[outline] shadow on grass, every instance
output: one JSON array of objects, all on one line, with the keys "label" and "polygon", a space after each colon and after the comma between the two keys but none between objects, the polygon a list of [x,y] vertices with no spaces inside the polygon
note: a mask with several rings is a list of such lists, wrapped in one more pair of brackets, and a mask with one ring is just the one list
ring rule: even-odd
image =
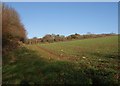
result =
[{"label": "shadow on grass", "polygon": [[[17,59],[13,62],[12,63],[7,61],[9,63],[5,63],[3,66],[3,79],[2,83],[5,84],[20,84],[21,86],[25,85],[26,86],[38,85],[51,84],[49,85],[58,84],[79,84],[83,86],[87,86],[90,84],[94,85],[95,84],[113,84],[117,83],[113,77],[116,73],[113,71],[107,71],[94,69],[90,69],[88,68],[84,69],[84,67],[77,68],[79,67],[75,65],[75,64],[64,61],[52,61],[50,62],[44,59],[37,55],[37,53],[33,51],[29,50],[25,48],[21,48],[11,53],[5,57],[6,58],[12,55],[14,55],[14,59],[15,58]],[[6,59],[4,59],[5,62]]]}]

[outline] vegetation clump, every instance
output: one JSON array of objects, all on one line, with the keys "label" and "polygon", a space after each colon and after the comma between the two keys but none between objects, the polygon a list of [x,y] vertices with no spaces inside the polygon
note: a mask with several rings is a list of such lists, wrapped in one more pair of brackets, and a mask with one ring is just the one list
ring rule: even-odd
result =
[{"label": "vegetation clump", "polygon": [[2,45],[3,55],[11,50],[16,49],[19,45],[18,41],[19,43],[19,41],[24,42],[25,42],[26,36],[26,32],[23,24],[21,23],[20,18],[18,14],[15,10],[15,9],[12,8],[7,6],[4,4],[2,6],[2,43],[3,41]]}]

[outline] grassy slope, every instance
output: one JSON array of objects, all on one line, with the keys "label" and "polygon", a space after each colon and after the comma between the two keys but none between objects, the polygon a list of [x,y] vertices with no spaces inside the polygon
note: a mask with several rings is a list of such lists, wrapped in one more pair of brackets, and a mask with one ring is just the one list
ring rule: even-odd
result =
[{"label": "grassy slope", "polygon": [[112,36],[114,37],[110,37],[91,39],[79,40],[75,41],[61,42],[48,44],[28,45],[24,46],[27,48],[22,48],[10,53],[8,56],[16,59],[14,60],[16,61],[3,65],[3,83],[15,83],[17,84],[22,82],[20,81],[25,81],[31,84],[39,83],[44,84],[54,84],[56,83],[63,84],[67,83],[72,84],[93,84],[97,83],[100,84],[106,83],[108,84],[117,83],[118,75],[118,48],[118,37],[116,36]]}]

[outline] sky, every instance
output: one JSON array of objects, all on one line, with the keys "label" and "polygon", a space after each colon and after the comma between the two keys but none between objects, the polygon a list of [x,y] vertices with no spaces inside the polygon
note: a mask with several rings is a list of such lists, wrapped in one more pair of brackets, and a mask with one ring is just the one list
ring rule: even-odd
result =
[{"label": "sky", "polygon": [[28,34],[28,38],[39,37],[37,38],[42,37],[47,34],[59,34],[67,36],[71,34],[77,33],[81,34],[85,34],[88,32],[94,33],[95,34],[108,33],[115,32],[113,33],[118,33],[118,3],[116,2],[7,2],[6,4],[14,8],[19,13],[22,24],[23,23]]},{"label": "sky", "polygon": [[3,2],[119,2],[119,0],[0,0]]}]

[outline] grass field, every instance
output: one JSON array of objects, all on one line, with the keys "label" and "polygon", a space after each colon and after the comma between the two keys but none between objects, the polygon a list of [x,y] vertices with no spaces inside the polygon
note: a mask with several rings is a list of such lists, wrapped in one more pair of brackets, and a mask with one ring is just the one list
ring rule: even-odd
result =
[{"label": "grass field", "polygon": [[41,85],[48,84],[80,84],[84,86],[88,86],[90,84],[94,85],[97,84],[105,85],[103,84],[111,85],[111,86],[115,84],[117,85],[120,83],[118,82],[119,76],[119,69],[118,62],[119,64],[118,45],[118,36],[108,36],[110,37],[95,38],[91,39],[77,40],[63,42],[49,43],[43,44],[29,45],[25,45],[21,48],[9,53],[8,55],[3,58],[3,84],[18,84],[23,83],[36,84],[43,84]]}]

